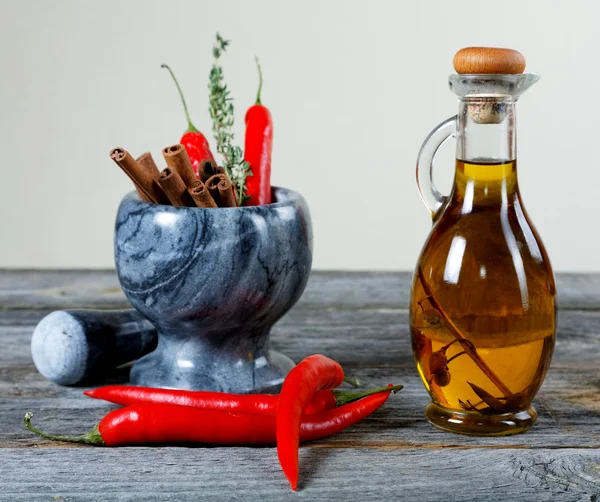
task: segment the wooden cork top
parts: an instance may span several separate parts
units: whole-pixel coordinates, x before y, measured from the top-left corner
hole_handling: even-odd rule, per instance
[[[511,49],[499,48],[473,47],[460,49],[454,56],[453,64],[455,71],[459,74],[520,74],[524,72],[526,64],[524,56],[519,52]]]

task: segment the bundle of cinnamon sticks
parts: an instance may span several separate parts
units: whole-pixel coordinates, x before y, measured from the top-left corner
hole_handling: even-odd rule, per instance
[[[200,163],[198,176],[195,172],[185,147],[180,144],[165,147],[162,151],[167,167],[160,172],[150,153],[145,153],[135,160],[125,149],[119,147],[115,148],[110,152],[110,156],[132,180],[140,197],[145,201],[160,204],[179,206],[208,208],[225,207],[236,207],[236,202],[231,182],[222,167],[218,166],[211,160],[204,160]]]

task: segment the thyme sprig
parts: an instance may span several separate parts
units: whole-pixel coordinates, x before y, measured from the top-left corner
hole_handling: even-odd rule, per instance
[[[219,61],[221,56],[225,51],[230,42],[224,39],[217,33],[213,52],[214,62],[209,75],[209,91],[210,105],[209,109],[213,124],[213,134],[215,138],[218,152],[222,156],[224,163],[224,168],[234,187],[237,197],[238,205],[243,205],[250,197],[246,195],[246,177],[252,174],[249,163],[244,160],[243,152],[241,148],[233,143],[234,137],[233,129],[234,121],[234,110],[233,99],[227,86],[224,81],[223,70]]]

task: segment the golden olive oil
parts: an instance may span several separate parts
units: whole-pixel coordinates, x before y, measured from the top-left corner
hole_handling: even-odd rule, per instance
[[[555,283],[547,255],[540,240],[523,207],[517,183],[516,161],[469,163],[457,160],[454,187],[444,206],[438,211],[430,236],[421,253],[414,278],[410,312],[413,349],[420,375],[432,398],[425,414],[433,424],[444,429],[471,434],[511,434],[528,428],[535,419],[535,412],[530,406],[548,368],[554,347],[555,321]]]

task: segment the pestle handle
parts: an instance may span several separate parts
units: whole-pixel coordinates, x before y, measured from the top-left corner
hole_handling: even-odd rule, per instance
[[[524,56],[516,50],[501,48],[475,47],[468,47],[460,50],[454,56],[453,64],[455,71],[459,74],[520,74],[524,72],[526,66],[526,62]]]
[[[33,360],[39,372],[49,380],[62,385],[76,385],[86,382],[102,381],[121,365],[134,360],[154,350],[157,343],[157,332],[153,325],[135,309],[126,310],[66,310],[54,311],[42,319],[35,329],[32,337],[31,346]]]

